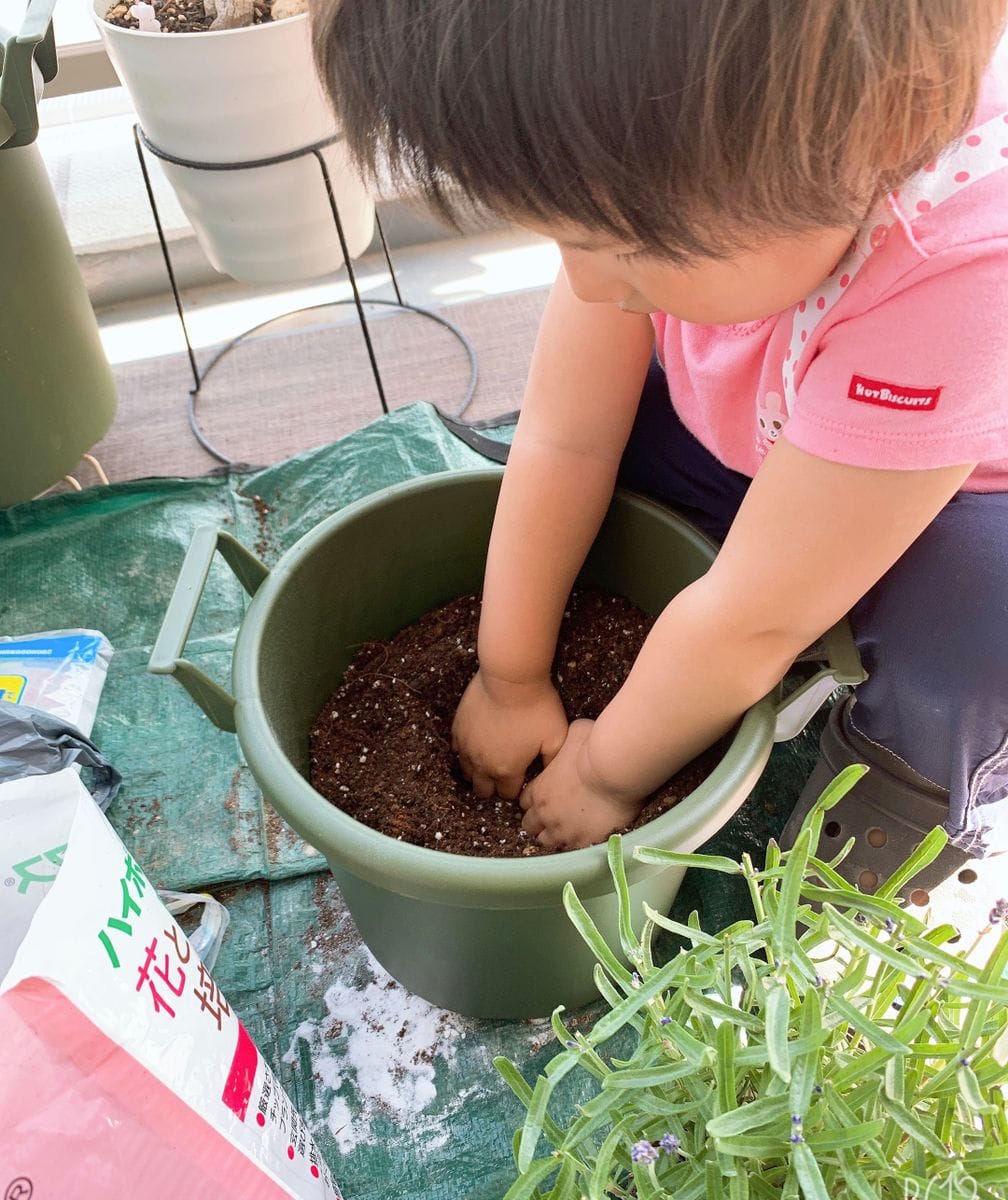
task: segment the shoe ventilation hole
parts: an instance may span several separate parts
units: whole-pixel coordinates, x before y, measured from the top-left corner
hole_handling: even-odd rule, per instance
[[[888,838],[885,831],[877,827],[873,827],[868,830],[866,834],[866,838],[869,844],[875,848],[880,848],[886,845]]]
[[[834,820],[826,823],[824,827],[825,835],[831,838],[837,838],[841,832],[841,824]]]
[[[968,868],[958,872],[958,880],[964,884],[970,884],[975,882],[978,877],[975,870]]]
[[[912,905],[923,907],[929,903],[930,899],[929,893],[926,890],[917,888],[910,893],[909,900]]]
[[[878,884],[878,876],[874,871],[868,870],[863,870],[858,877],[858,886],[862,892],[869,893],[873,892]]]

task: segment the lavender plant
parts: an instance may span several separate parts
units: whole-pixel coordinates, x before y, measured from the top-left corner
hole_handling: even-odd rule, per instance
[[[514,1144],[518,1176],[504,1200],[607,1200],[611,1197],[689,1200],[825,1200],[842,1195],[862,1200],[999,1200],[1008,1193],[1008,1120],[1005,1103],[1008,1026],[1008,903],[1001,902],[990,915],[991,951],[981,967],[946,948],[956,931],[948,924],[932,928],[903,910],[895,899],[903,884],[937,856],[947,836],[936,828],[874,895],[865,895],[843,880],[835,868],[854,843],[829,863],[816,857],[823,816],[866,770],[850,766],[826,789],[789,852],[770,844],[762,870],[750,861],[636,848],[636,860],[744,876],[756,915],[712,936],[700,929],[695,913],[682,925],[647,907],[641,937],[634,934],[621,838],[610,838],[607,857],[619,898],[623,961],[604,941],[569,884],[563,897],[568,914],[598,959],[596,983],[610,1007],[587,1034],[571,1032],[558,1009],[551,1021],[562,1048],[531,1087],[506,1057],[494,1063],[528,1111]],[[547,1111],[560,1081],[573,1072],[587,1072],[594,1093],[563,1126]],[[668,964],[655,966],[651,938],[658,927],[679,935],[686,944]],[[637,1035],[628,1059],[610,1058],[605,1044],[627,1026]]]

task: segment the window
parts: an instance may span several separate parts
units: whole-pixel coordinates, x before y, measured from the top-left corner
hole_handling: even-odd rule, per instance
[[[119,81],[105,51],[93,18],[91,0],[57,0],[54,12],[54,25],[59,65],[59,75],[44,89],[47,98],[119,86]]]

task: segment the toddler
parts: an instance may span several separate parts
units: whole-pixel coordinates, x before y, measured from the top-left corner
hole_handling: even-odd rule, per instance
[[[995,55],[1006,0],[318,0],[314,18],[317,62],[357,162],[416,188],[446,217],[472,204],[557,240],[563,264],[544,311],[488,551],[476,674],[454,718],[454,745],[477,794],[520,800],[525,829],[547,847],[583,847],[632,822],[647,794],[725,732],[779,681],[797,655],[846,613],[869,678],[831,712],[819,763],[784,835],[789,838],[829,778],[852,761],[872,768],[829,817],[826,848],[858,838],[841,870],[870,892],[936,823],[952,841],[913,896],[923,904],[945,879],[980,925],[1005,887],[996,856],[1008,843],[1008,87]],[[618,482],[675,507],[722,544],[713,567],[662,611],[623,688],[597,720],[568,723],[549,675],[563,604]],[[526,768],[540,754],[546,769],[523,789]]]

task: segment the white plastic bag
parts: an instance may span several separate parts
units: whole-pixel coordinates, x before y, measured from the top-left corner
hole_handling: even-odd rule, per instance
[[[77,629],[52,631],[16,637],[0,637],[0,700],[37,708],[63,719],[87,735],[91,733],[99,700],[113,651],[111,645],[102,633],[92,630]]]

